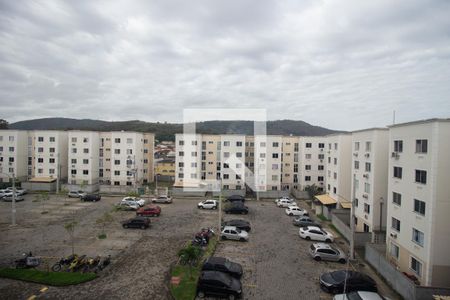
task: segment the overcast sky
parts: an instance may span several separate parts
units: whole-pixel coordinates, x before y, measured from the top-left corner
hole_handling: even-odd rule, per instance
[[[309,1],[259,0],[197,1],[175,0],[153,1],[20,1],[0,0],[0,117],[10,122],[41,117],[66,117],[111,120],[131,120],[182,122],[183,108],[265,108],[269,119],[294,119],[333,129],[352,130],[391,124],[394,109],[398,122],[437,117],[450,118],[450,1],[383,0],[369,1]]]

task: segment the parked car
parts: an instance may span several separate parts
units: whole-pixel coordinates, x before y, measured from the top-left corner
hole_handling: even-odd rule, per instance
[[[243,241],[248,241],[248,233],[245,231],[241,230],[234,226],[225,226],[222,230],[221,234],[221,238],[224,240],[229,239]]]
[[[226,201],[229,202],[245,202],[245,197],[243,196],[237,195],[234,195],[227,197]]]
[[[134,197],[126,197],[122,199],[121,202],[135,203],[139,205],[141,207],[145,205],[145,200],[144,200],[140,198]]]
[[[138,216],[159,216],[161,213],[161,208],[158,206],[150,205],[146,205],[148,206],[141,207],[137,209],[136,214]]]
[[[0,199],[4,197],[6,194],[6,190],[0,190]]]
[[[361,291],[366,291],[377,292],[377,288],[376,283],[372,278],[365,274],[358,272],[350,270],[340,270],[326,273],[325,273],[320,276],[320,287],[326,292],[334,294],[342,293],[345,285],[346,292]]]
[[[248,207],[246,206],[241,202],[235,202],[230,205],[229,205],[224,209],[225,213],[230,214],[248,214]]]
[[[152,199],[152,203],[172,203],[172,198],[166,195],[162,195]]]
[[[341,263],[346,263],[347,259],[347,257],[343,251],[339,249],[328,244],[322,243],[314,243],[310,245],[309,251],[310,255],[317,261],[323,260],[332,261],[337,261]]]
[[[243,230],[249,232],[251,231],[251,226],[249,222],[244,220],[236,219],[231,220],[222,222],[222,227],[229,226],[234,226],[241,230]]]
[[[307,216],[308,214],[308,212],[306,210],[302,209],[297,206],[289,206],[285,211],[287,215],[292,216]]]
[[[312,226],[310,226],[306,227],[301,227],[299,230],[299,236],[307,240],[313,240],[329,242],[333,242],[334,240],[334,236],[329,232],[322,229],[318,227]]]
[[[297,206],[297,203],[290,199],[281,199],[277,202],[277,206],[279,207],[286,208],[290,206]]]
[[[237,263],[232,262],[226,258],[220,257],[210,257],[203,263],[202,267],[202,271],[218,271],[229,274],[230,275],[236,278],[241,278],[241,277],[243,273],[243,269],[241,265]]]
[[[67,196],[71,198],[81,198],[87,194],[86,192],[82,191],[69,191]]]
[[[15,190],[16,190],[16,194],[20,195],[24,195],[28,192],[27,190],[20,187],[16,187]],[[6,191],[13,192],[13,188],[12,187],[8,187],[7,186]]]
[[[316,223],[308,216],[299,216],[293,219],[293,224],[296,226],[302,227],[311,226],[315,226],[321,228],[321,225],[317,223]]]
[[[91,201],[95,202],[101,200],[101,196],[98,194],[87,194],[81,197],[82,202],[83,201]]]
[[[388,300],[388,299],[378,294],[379,293],[364,291],[355,291],[345,294],[338,294],[333,297],[333,300]]]
[[[201,209],[217,209],[218,207],[218,201],[216,200],[206,200],[199,202],[197,206]]]
[[[135,228],[146,229],[150,227],[150,219],[145,217],[137,217],[123,221],[122,224],[123,228]]]
[[[197,294],[199,298],[203,298],[207,295],[224,297],[228,297],[229,300],[233,299],[240,298],[242,293],[241,281],[225,273],[216,271],[202,271],[199,278],[197,285]]]
[[[119,207],[123,210],[131,210],[135,211],[139,209],[140,207],[137,203],[123,202],[119,202]]]
[[[277,204],[279,201],[284,200],[292,200],[292,201],[294,200],[289,197],[285,196],[278,198],[273,201]]]
[[[11,202],[13,201],[13,197],[12,193],[7,193],[9,194],[5,194],[7,195],[3,197],[3,201],[7,202]],[[15,197],[15,201],[17,202],[22,201],[24,200],[24,196],[22,195],[16,194]]]

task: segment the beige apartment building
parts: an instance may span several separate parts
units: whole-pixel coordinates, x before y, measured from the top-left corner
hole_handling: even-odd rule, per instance
[[[298,151],[299,159],[299,172],[298,174],[300,190],[304,190],[307,186],[315,185],[320,193],[325,191],[325,180],[326,152],[325,147],[327,139],[326,137],[300,137],[299,142],[299,153]]]
[[[68,131],[68,160],[69,164],[68,171],[68,182],[69,186],[84,186],[89,187],[99,184],[99,160],[100,138],[100,133],[92,131]]]
[[[298,187],[298,161],[299,141],[299,137],[291,136],[282,136],[281,161],[281,190],[290,190],[294,188],[294,186]],[[294,167],[296,164],[296,170],[297,176],[294,177]],[[297,161],[294,160],[296,156],[295,155],[297,152]]]
[[[355,230],[359,232],[372,232],[384,230],[386,226],[386,218],[388,174],[389,133],[387,128],[375,128],[362,130],[352,132],[352,156],[351,171],[352,169],[351,185],[355,200],[353,209],[355,218]],[[372,242],[375,238],[375,234],[372,234]]]
[[[27,179],[28,175],[28,132],[19,130],[0,130],[0,182],[8,182],[13,176],[22,181]]]
[[[449,257],[450,241],[450,150],[450,119],[432,119],[389,126],[389,154],[387,210],[387,254],[391,263],[397,266],[399,270],[416,276],[422,285],[446,287],[450,286],[450,261]]]
[[[63,181],[67,180],[68,174],[68,131],[46,130],[37,130],[32,132],[32,137],[34,146],[33,165],[33,174],[34,180],[46,180],[51,181],[58,178]]]

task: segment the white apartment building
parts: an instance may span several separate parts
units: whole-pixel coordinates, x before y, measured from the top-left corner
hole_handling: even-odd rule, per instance
[[[68,135],[67,131],[47,130],[37,130],[32,132],[32,136],[34,147],[33,166],[34,170],[33,172],[35,179],[48,179],[50,180],[58,178],[62,180],[67,179],[68,169]],[[27,146],[23,147],[26,149]]]
[[[99,160],[100,138],[100,133],[92,131],[68,131],[68,159],[69,163],[68,172],[68,184],[73,185],[85,185],[90,186],[99,184]]]
[[[201,168],[202,136],[199,134],[176,134],[176,161],[175,159],[176,170],[175,183],[181,185],[186,186],[191,185],[194,187],[198,187],[201,179]],[[219,164],[216,168],[220,168]],[[220,141],[218,145],[220,148]],[[220,154],[220,149],[218,149],[218,150]]]
[[[281,168],[281,190],[290,190],[294,188],[295,185],[298,189],[298,161],[299,141],[299,137],[289,136],[282,136],[281,161],[282,161]],[[294,169],[295,165],[297,175],[294,183]],[[293,161],[295,157],[297,157],[297,161]]]
[[[389,126],[389,161],[387,211],[387,254],[390,261],[402,271],[417,276],[422,285],[429,285],[446,287],[450,286],[450,261],[448,252],[450,247],[450,119],[432,119]]]
[[[20,180],[26,180],[28,176],[28,147],[27,149],[28,141],[28,131],[12,130],[0,130],[0,182],[7,182],[14,176]]]
[[[221,168],[222,188],[225,190],[245,190],[245,147],[246,139],[245,135],[221,135],[221,145],[220,158]]]
[[[315,185],[318,189],[321,192],[325,190],[325,177],[326,155],[325,145],[327,140],[327,137],[299,137],[298,166],[299,171],[298,174],[299,190],[304,190],[308,186]]]
[[[326,136],[326,160],[327,158],[326,167],[326,193],[337,203],[337,207],[350,208],[351,204],[351,146],[352,137],[351,133],[339,133]]]
[[[353,209],[355,218],[355,230],[359,232],[373,232],[383,230],[386,226],[386,209],[388,174],[388,169],[389,137],[387,128],[374,128],[352,132],[352,138],[351,189],[355,194],[355,200]],[[375,236],[373,233],[372,237],[374,240]]]

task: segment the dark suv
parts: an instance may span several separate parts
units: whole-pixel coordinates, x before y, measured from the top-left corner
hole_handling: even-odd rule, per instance
[[[202,270],[203,271],[218,271],[229,274],[230,275],[236,278],[240,278],[241,277],[243,273],[243,269],[241,265],[237,263],[232,262],[229,260],[225,258],[221,257],[210,257],[203,263]]]
[[[251,231],[251,226],[249,222],[244,220],[236,219],[231,220],[222,222],[222,227],[227,226],[234,226],[239,229],[242,230],[249,232]]]
[[[225,273],[220,272],[216,271],[202,271],[197,285],[197,292],[199,297],[202,298],[206,295],[211,295],[216,296],[227,297],[231,299],[239,298],[242,293],[242,289],[241,282],[237,279]]]
[[[231,195],[233,196],[229,196],[226,200],[226,201],[231,202],[245,202],[245,197],[238,195]]]
[[[230,214],[248,214],[248,207],[243,204],[243,202],[234,202],[232,203],[224,209],[225,213]]]
[[[102,197],[98,194],[87,194],[81,197],[82,202],[83,201],[91,201],[95,202],[100,200],[101,198]]]
[[[123,221],[122,224],[123,228],[135,228],[146,229],[150,227],[150,219],[145,217],[137,217]]]

